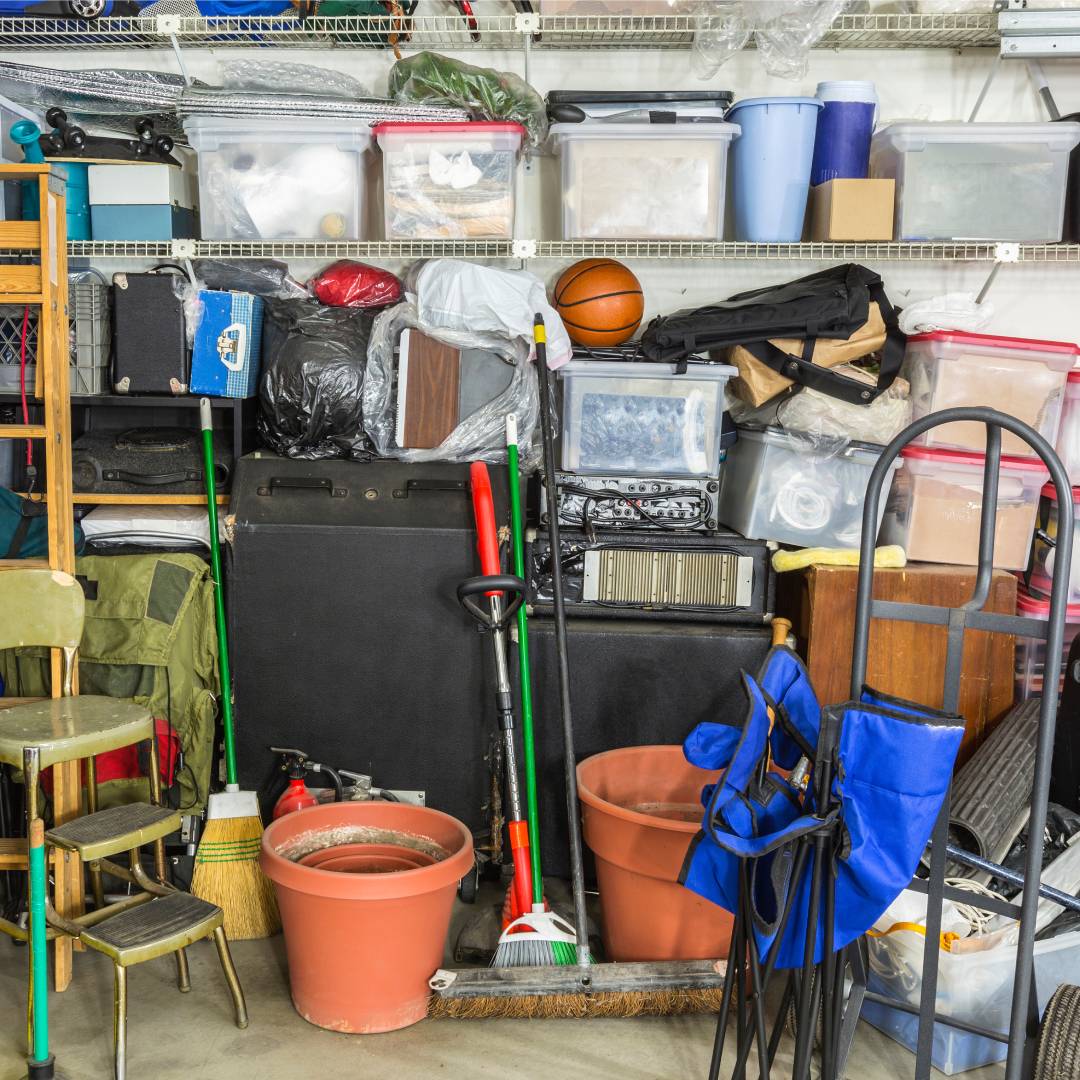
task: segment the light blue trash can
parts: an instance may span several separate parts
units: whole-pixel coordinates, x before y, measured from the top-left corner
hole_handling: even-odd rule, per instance
[[[761,97],[737,102],[728,112],[726,119],[741,126],[741,133],[733,145],[733,170],[735,234],[737,240],[756,242],[797,242],[801,240],[808,193],[818,114],[824,102],[810,97]]]

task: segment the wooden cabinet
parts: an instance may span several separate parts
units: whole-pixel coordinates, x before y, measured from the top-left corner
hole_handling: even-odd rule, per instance
[[[822,704],[849,700],[857,577],[857,567],[813,566],[802,572],[779,575],[777,612],[791,619],[799,646]],[[946,649],[946,629],[914,623],[874,620],[870,633],[867,682],[877,690],[936,707],[941,707]],[[959,757],[964,760],[1012,705],[1014,694],[1014,638],[1010,635],[971,631],[966,634],[959,709],[968,726]],[[875,570],[875,599],[958,607],[970,599],[974,586],[974,568],[914,563],[903,569]],[[1015,614],[1017,578],[1003,571],[994,571],[987,611]]]

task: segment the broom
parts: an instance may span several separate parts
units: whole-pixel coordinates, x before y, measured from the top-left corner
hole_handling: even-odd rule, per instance
[[[540,395],[540,413],[548,507],[548,524],[552,561],[559,684],[564,740],[564,759],[574,903],[574,925],[552,916],[546,926],[535,926],[542,913],[526,915],[521,921],[532,924],[520,932],[531,936],[531,948],[566,952],[570,963],[451,971],[439,969],[428,983],[435,992],[429,1005],[429,1016],[465,1019],[626,1017],[720,1011],[726,962],[709,960],[595,964],[589,954],[582,851],[571,718],[565,612],[563,606],[554,457],[554,430],[546,356],[546,336],[542,315],[535,316],[534,336]],[[557,931],[561,939],[551,940]]]
[[[191,893],[222,908],[226,935],[234,940],[268,937],[281,928],[272,884],[263,873],[258,863],[263,828],[255,792],[241,791],[238,784],[231,691],[231,684],[218,529],[211,406],[208,397],[200,400],[204,472],[208,512],[220,677],[220,692],[226,772],[226,790],[209,796],[205,827],[196,854]]]

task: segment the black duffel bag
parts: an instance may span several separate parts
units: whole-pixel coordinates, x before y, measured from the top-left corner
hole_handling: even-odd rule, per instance
[[[878,274],[858,264],[845,264],[778,285],[741,293],[721,302],[652,320],[640,340],[644,355],[654,361],[678,362],[688,357],[737,347],[782,378],[854,404],[869,404],[892,385],[903,360],[905,339]],[[880,349],[880,365],[876,387],[830,371],[831,366],[852,360],[851,350],[839,347],[830,362],[828,341],[846,342],[858,335],[872,322],[884,325],[882,335],[866,334],[866,353]],[[776,340],[783,340],[787,348],[777,347]]]

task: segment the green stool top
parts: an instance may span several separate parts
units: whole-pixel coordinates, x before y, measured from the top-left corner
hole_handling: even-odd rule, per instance
[[[153,716],[145,707],[125,700],[101,696],[78,696],[44,700],[0,711],[0,762],[22,767],[24,747],[38,747],[41,768],[57,763],[80,759],[118,749],[150,738],[153,733]]]

